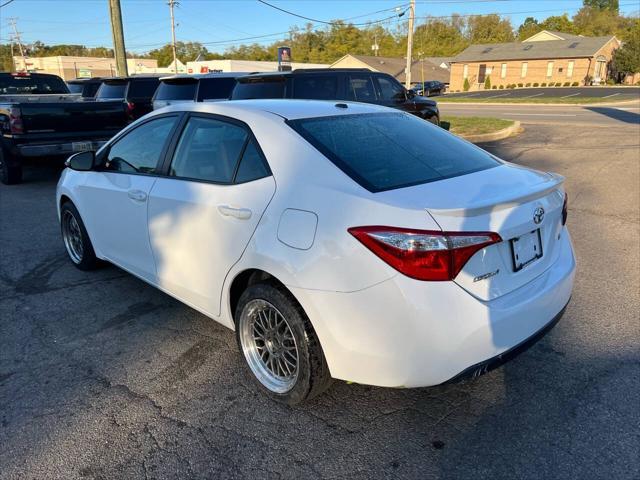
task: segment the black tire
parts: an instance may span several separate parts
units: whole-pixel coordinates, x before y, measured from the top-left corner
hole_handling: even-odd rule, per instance
[[[4,149],[0,147],[0,182],[6,185],[18,184],[22,182],[22,167],[19,163],[17,164],[13,161],[14,159]]]
[[[100,261],[96,256],[92,244],[80,215],[74,204],[68,200],[61,207],[61,231],[66,251],[69,258],[74,265],[79,269],[85,271],[96,269],[100,266]],[[70,246],[67,236],[69,235],[68,230],[70,227],[67,222],[71,222],[71,218],[74,219],[80,232],[79,239],[81,242],[81,253],[77,252],[75,247]]]
[[[245,359],[246,369],[253,380],[272,398],[280,402],[290,405],[295,405],[315,397],[325,391],[333,382],[317,335],[303,309],[289,291],[281,285],[275,282],[252,284],[241,295],[235,312],[236,330],[236,337],[239,348]],[[298,354],[298,363],[297,374],[294,385],[286,392],[277,393],[265,386],[254,372],[244,347],[241,333],[244,322],[249,322],[251,317],[244,311],[248,304],[255,304],[255,301],[264,301],[276,308],[284,318],[294,338]]]

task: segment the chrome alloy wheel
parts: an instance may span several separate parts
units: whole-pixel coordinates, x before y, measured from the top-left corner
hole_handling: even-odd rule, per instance
[[[75,217],[72,212],[65,210],[62,216],[62,230],[63,240],[67,251],[71,259],[75,264],[79,264],[83,258],[84,248],[81,229]]]
[[[293,388],[298,376],[299,357],[297,345],[292,331],[284,316],[270,303],[261,299],[254,299],[246,304],[241,314],[239,325],[240,330],[239,335],[244,355],[250,368],[258,380],[270,391],[281,394],[287,392]]]

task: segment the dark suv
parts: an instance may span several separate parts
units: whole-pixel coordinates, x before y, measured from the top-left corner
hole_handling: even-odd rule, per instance
[[[402,110],[439,125],[439,113],[436,102],[416,95],[413,91],[407,90],[393,77],[385,73],[373,72],[367,69],[298,69],[291,72],[280,72],[253,74],[239,78],[231,96],[231,100],[242,99],[286,98],[354,101],[377,104]]]
[[[160,76],[140,75],[139,76],[110,78],[103,81],[98,90],[95,97],[96,101],[109,101],[120,100],[124,102],[128,116],[131,121],[135,120],[152,111],[152,99],[160,81]]]

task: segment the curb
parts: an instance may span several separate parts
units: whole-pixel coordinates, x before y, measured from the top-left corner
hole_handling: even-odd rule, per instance
[[[501,140],[509,137],[515,134],[523,131],[520,121],[514,121],[513,125],[497,131],[489,133],[484,134],[468,135],[457,135],[460,137],[470,142],[475,143],[480,143]]]
[[[456,102],[438,101],[438,105],[459,105],[463,106],[467,105],[474,106],[482,105],[495,106],[531,106],[554,107],[565,107],[569,106],[582,107],[592,107],[596,106],[611,107],[619,106],[638,103],[638,99],[634,99],[617,102],[576,103],[521,103],[513,102],[509,103],[505,102],[502,103],[498,102]]]

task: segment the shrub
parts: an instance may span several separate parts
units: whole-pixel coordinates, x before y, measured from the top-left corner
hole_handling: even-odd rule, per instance
[[[557,87],[561,87],[562,85],[562,83],[560,82],[556,82],[554,86]]]
[[[469,91],[470,87],[470,84],[468,78],[465,78],[464,81],[463,87],[463,91]]]
[[[516,84],[512,84],[508,86],[508,88],[513,89],[517,88],[516,87]]]
[[[525,84],[525,87],[531,87],[531,83],[529,82]]]
[[[614,79],[607,79],[606,84],[609,85],[615,85],[616,83]]]
[[[565,82],[563,85],[564,87],[568,87],[570,86],[570,82]]]
[[[534,84],[533,82],[533,87],[538,87],[539,85],[538,81],[537,83],[536,81]]]
[[[504,85],[499,85],[499,89],[504,89]]]
[[[542,87],[546,87],[547,85],[547,83],[546,82],[542,82],[540,86]]]
[[[572,83],[571,86],[579,86],[579,82],[576,81]]]
[[[484,87],[487,91],[488,90],[491,88],[491,83],[490,76],[487,76],[484,83]]]
[[[497,89],[497,87],[498,86],[494,85],[491,87],[493,90]]]
[[[519,83],[516,85],[520,88],[522,88],[524,86],[523,83]]]

